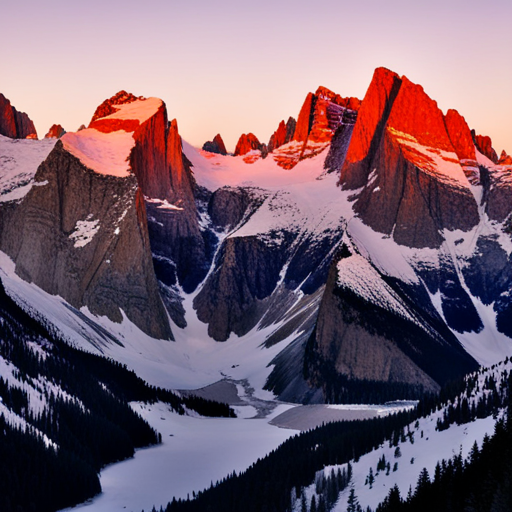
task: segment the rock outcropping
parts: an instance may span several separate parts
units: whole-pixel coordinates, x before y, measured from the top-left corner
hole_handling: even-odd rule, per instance
[[[209,152],[223,155],[227,155],[227,151],[222,138],[220,134],[217,134],[212,141],[208,141],[204,143],[202,149]]]
[[[289,118],[285,125],[284,120],[280,122],[278,128],[272,135],[267,146],[269,153],[292,140],[295,132],[296,126],[296,121],[293,117],[289,117]]]
[[[340,176],[340,183],[344,189],[363,188],[353,208],[368,226],[381,233],[392,235],[398,243],[412,247],[439,247],[443,240],[440,231],[444,229],[457,229],[468,231],[479,222],[478,206],[458,155],[473,158],[472,150],[466,147],[467,137],[456,138],[454,126],[465,123],[452,112],[447,121],[435,102],[428,97],[421,87],[383,68],[378,68],[359,111],[350,146]],[[447,126],[451,128],[456,147],[452,144]]]
[[[512,166],[512,156],[508,155],[505,150],[504,151],[503,149],[498,162],[498,165],[503,165]]]
[[[50,128],[48,132],[46,133],[45,138],[61,138],[66,132],[63,127],[59,124],[55,124],[50,127]]]
[[[406,285],[383,275],[346,242],[341,248],[337,260],[332,264],[326,287],[319,310],[316,326],[309,340],[306,352],[306,373],[312,386],[322,388],[325,398],[333,402],[342,402],[351,396],[353,400],[359,392],[362,400],[371,401],[371,395],[412,397],[427,391],[437,391],[440,386],[456,376],[476,369],[478,365],[463,349],[454,335],[447,327],[431,303],[426,290],[421,290],[421,285]]]
[[[492,141],[490,137],[482,135],[477,135],[473,129],[472,134],[474,142],[478,150],[490,160],[494,163],[498,163],[498,157],[496,152],[492,146]]]
[[[299,114],[293,140],[300,142],[304,142],[308,140],[312,142],[329,142],[337,128],[342,122],[343,115],[345,110],[358,111],[360,106],[360,100],[351,97],[347,98],[343,98],[339,95],[322,86],[320,86],[315,93],[308,94]]]
[[[33,123],[26,113],[17,111],[11,104],[9,100],[2,94],[0,94],[0,134],[10,138],[33,138],[37,139],[37,133]]]
[[[247,134],[242,134],[238,141],[235,149],[234,156],[242,156],[248,153],[253,150],[262,150],[262,145],[256,136],[252,133]]]
[[[165,309],[159,295],[152,264],[143,198],[134,175],[123,177],[100,174],[88,168],[65,148],[60,141],[37,171],[34,185],[16,211],[12,224],[5,229],[2,235],[2,249],[16,262],[16,273],[25,280],[34,283],[49,293],[60,296],[76,309],[87,307],[91,313],[121,322],[124,314],[143,331],[156,338],[170,339],[172,335]]]

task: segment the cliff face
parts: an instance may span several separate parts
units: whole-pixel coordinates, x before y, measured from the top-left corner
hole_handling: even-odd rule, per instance
[[[253,150],[262,150],[262,145],[256,136],[251,133],[246,134],[242,134],[239,139],[236,146],[234,156],[242,156]]]
[[[0,94],[0,134],[10,138],[17,138],[21,139],[28,138],[37,138],[37,134],[33,123],[30,119],[27,114],[18,111],[13,107],[8,99],[2,94]]]
[[[206,151],[214,153],[223,155],[227,155],[227,151],[223,140],[220,134],[217,134],[212,141],[208,141],[203,145],[202,149]]]
[[[146,201],[149,222],[148,226],[157,276],[165,284],[171,286],[179,283],[187,293],[191,293],[204,278],[208,270],[211,259],[210,241],[208,235],[202,232],[199,223],[199,215],[194,197],[195,183],[190,166],[182,152],[182,143],[176,119],[169,124],[166,143],[167,191],[163,196],[149,196]]]
[[[310,384],[323,389],[327,399],[333,388],[340,398],[347,389],[360,385],[370,387],[371,391],[402,386],[402,396],[406,396],[408,387],[412,392],[434,391],[451,378],[477,368],[477,364],[463,349],[430,302],[428,295],[421,285],[407,285],[384,276],[352,247],[346,243],[341,248],[338,258],[332,264],[320,307],[315,329],[309,339],[306,354],[306,369]],[[342,384],[333,384],[342,375]]]
[[[172,334],[159,293],[152,265],[145,215],[144,203],[135,176],[120,177],[100,174],[88,168],[59,142],[37,171],[34,185],[18,208],[10,226],[3,232],[2,249],[15,261],[17,274],[25,280],[34,283],[49,293],[60,296],[75,308],[87,307],[94,315],[105,316],[118,323],[123,320],[121,311],[144,332],[156,338],[170,339]]]
[[[66,132],[63,127],[59,124],[55,124],[50,127],[50,128],[48,132],[46,133],[45,138],[61,138]]]
[[[453,126],[463,123],[451,113],[447,122],[435,102],[426,95],[421,87],[385,69],[378,69],[362,104],[354,130],[350,146],[340,176],[340,184],[345,189],[363,188],[354,205],[355,210],[367,225],[379,232],[391,235],[400,244],[412,247],[439,247],[443,239],[439,231],[445,229],[467,231],[479,223],[478,206],[457,152],[464,156],[473,156],[470,147],[464,147],[468,136],[455,137]],[[447,128],[447,124],[452,131],[456,147],[452,143]]]
[[[130,155],[130,165],[145,198],[149,222],[148,226],[155,267],[159,280],[169,286],[180,284],[186,292],[191,292],[204,277],[208,268],[211,256],[206,242],[199,225],[199,216],[194,198],[195,182],[190,168],[182,152],[182,143],[176,119],[168,123],[166,106],[162,101],[155,98],[144,99],[125,92],[121,91],[98,107],[89,127],[107,133],[121,129],[133,130],[134,147]],[[176,304],[169,304],[171,311],[177,311]],[[173,319],[183,326],[183,317]]]

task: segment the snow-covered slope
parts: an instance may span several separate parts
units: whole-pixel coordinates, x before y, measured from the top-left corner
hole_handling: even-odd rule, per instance
[[[498,408],[468,422],[457,423],[452,419],[449,427],[444,426],[440,428],[440,422],[447,416],[450,407],[456,407],[467,400],[468,415],[471,408],[477,408],[483,397],[489,397],[494,389],[504,391],[506,380],[512,369],[512,362],[508,359],[491,367],[470,375],[466,379],[468,386],[454,401],[405,427],[401,438],[397,444],[387,441],[378,448],[351,462],[352,470],[352,478],[347,488],[340,493],[332,510],[336,512],[344,512],[347,508],[347,502],[352,488],[364,511],[368,506],[373,510],[385,499],[392,487],[398,486],[401,496],[405,498],[410,490],[414,492],[420,472],[425,468],[432,479],[436,466],[443,460],[447,461],[455,456],[461,456],[463,460],[468,458],[475,443],[481,448],[484,437],[492,436],[497,419],[503,416],[503,410]],[[315,493],[318,502],[315,483],[304,489],[308,504]],[[326,477],[334,470],[346,468],[346,464],[339,466],[327,466],[321,472]],[[378,464],[384,458],[385,469],[379,469]],[[296,504],[294,510],[298,512],[300,508],[300,499]],[[370,485],[370,472],[373,476],[373,481]]]
[[[41,141],[29,139],[12,139],[0,135],[0,202],[20,200],[25,196],[34,184],[34,178],[39,164],[49,155],[57,140],[47,139]]]

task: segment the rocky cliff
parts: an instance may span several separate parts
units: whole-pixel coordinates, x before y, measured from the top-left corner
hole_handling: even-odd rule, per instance
[[[492,141],[490,137],[482,135],[477,135],[473,129],[472,134],[474,142],[478,150],[490,160],[494,163],[498,163],[498,157],[496,152],[492,146]]]
[[[444,229],[468,231],[479,223],[478,206],[458,155],[449,135],[445,118],[435,102],[428,97],[421,87],[382,68],[377,70],[360,109],[350,145],[340,176],[340,183],[343,189],[363,188],[354,205],[354,209],[367,225],[379,232],[391,235],[398,243],[412,247],[439,247],[443,240],[440,232]],[[471,150],[464,150],[463,138],[454,140],[461,156],[472,156]],[[455,123],[455,117],[452,113],[448,118],[448,127]]]
[[[368,393],[383,393],[386,387],[404,398],[427,391],[436,391],[443,384],[456,376],[475,369],[478,365],[462,348],[453,333],[448,329],[430,301],[427,291],[419,285],[410,285],[385,277],[346,241],[340,249],[338,258],[332,265],[320,306],[315,329],[310,337],[306,351],[306,373],[312,386],[322,388],[326,400],[342,401],[359,386],[366,389]]]
[[[50,128],[48,132],[46,133],[45,138],[61,138],[66,132],[63,127],[59,124],[55,124],[50,127]]]
[[[0,94],[0,134],[10,138],[37,138],[37,134],[33,123],[26,113],[17,111],[11,104],[9,100],[2,94]]]
[[[152,264],[144,203],[136,178],[133,174],[122,177],[98,173],[86,166],[66,149],[60,140],[35,175],[35,184],[19,206],[11,223],[2,233],[2,249],[16,262],[16,273],[25,280],[34,283],[49,293],[60,296],[75,308],[87,307],[91,313],[118,322],[123,321],[123,313],[142,330],[153,337],[170,339],[172,335],[165,310],[159,295]]]
[[[247,134],[242,134],[238,141],[235,149],[234,156],[242,156],[248,153],[253,150],[262,150],[262,145],[256,136],[251,133]]]
[[[223,155],[227,155],[227,151],[222,138],[220,134],[217,134],[212,141],[208,141],[203,145],[202,149],[206,151],[214,153]]]

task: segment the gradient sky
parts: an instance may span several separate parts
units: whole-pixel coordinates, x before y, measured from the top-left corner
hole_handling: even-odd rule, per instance
[[[246,2],[242,0],[151,0],[29,1],[3,2],[0,38],[0,90],[17,109],[29,113],[41,138],[53,123],[61,123],[68,132],[88,123],[97,105],[121,89],[140,95],[160,97],[166,102],[170,118],[177,118],[181,135],[197,147],[220,131],[229,150],[233,150],[240,133],[251,131],[266,143],[281,119],[297,115],[307,93],[323,85],[344,96],[363,97],[376,67],[384,66],[422,85],[444,112],[455,107],[478,133],[490,135],[496,150],[512,152],[512,0],[429,0],[373,0],[341,1],[265,0]]]

